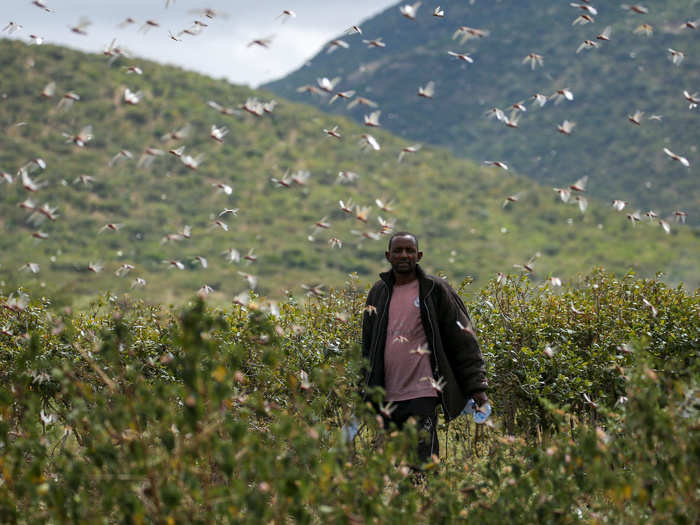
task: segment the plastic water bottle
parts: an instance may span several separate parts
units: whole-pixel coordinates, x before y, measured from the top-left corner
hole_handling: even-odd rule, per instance
[[[351,443],[357,435],[359,426],[357,420],[353,417],[349,422],[342,426],[342,430],[344,437],[346,443]]]
[[[474,420],[478,424],[482,424],[488,419],[491,414],[492,410],[490,403],[486,402],[481,405],[482,406],[477,407],[474,399],[472,397],[467,403],[461,414],[472,415]]]

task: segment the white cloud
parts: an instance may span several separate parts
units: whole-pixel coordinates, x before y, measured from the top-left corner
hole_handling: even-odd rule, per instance
[[[23,25],[23,30],[12,37],[27,41],[29,34],[36,34],[51,42],[91,52],[100,52],[114,38],[136,56],[176,65],[217,77],[225,77],[235,83],[255,85],[280,77],[300,66],[334,36],[394,3],[388,0],[322,1],[313,0],[293,1],[271,0],[257,3],[240,1],[210,0],[207,5],[228,16],[212,19],[200,18],[210,24],[199,36],[183,35],[183,42],[173,42],[168,36],[168,29],[174,33],[189,26],[196,17],[190,10],[203,5],[192,1],[176,0],[166,9],[164,0],[122,0],[118,2],[87,0],[49,0],[48,5],[56,11],[48,14],[25,0],[11,0],[3,13],[7,20],[0,20],[0,29],[11,20]],[[93,22],[87,29],[88,36],[76,35],[69,30],[83,15]],[[269,49],[245,46],[250,40],[271,35],[275,37]],[[148,18],[161,24],[145,33],[138,32],[138,27]],[[293,9],[298,16],[284,23],[276,18],[285,9]],[[133,17],[138,23],[122,30],[116,26],[127,17]]]

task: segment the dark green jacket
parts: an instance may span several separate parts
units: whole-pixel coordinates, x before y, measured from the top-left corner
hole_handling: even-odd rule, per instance
[[[432,371],[435,379],[444,378],[446,385],[439,395],[446,420],[450,420],[458,416],[473,393],[487,390],[484,361],[465,306],[455,290],[443,279],[425,274],[417,265],[421,318],[431,352]],[[386,339],[389,307],[395,279],[392,270],[380,274],[381,279],[376,282],[368,294],[362,329],[362,355],[368,361],[363,384],[365,389],[378,386],[384,387],[384,351]],[[458,321],[469,330],[460,329]]]

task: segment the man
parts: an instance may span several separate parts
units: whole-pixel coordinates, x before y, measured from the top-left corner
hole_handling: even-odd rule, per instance
[[[418,264],[422,257],[416,236],[408,232],[398,232],[391,237],[386,255],[392,270],[383,273],[369,292],[363,317],[362,338],[362,357],[368,361],[363,386],[366,392],[373,387],[382,387],[385,392],[384,403],[379,407],[385,426],[394,422],[400,429],[410,416],[417,421],[419,432],[418,456],[421,463],[439,453],[437,434],[437,404],[441,405],[447,422],[459,415],[471,397],[479,405],[485,403],[487,385],[484,363],[466,308],[456,292],[443,279],[425,274]]]

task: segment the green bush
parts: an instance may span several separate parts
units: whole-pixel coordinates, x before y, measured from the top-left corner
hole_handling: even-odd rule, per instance
[[[423,466],[428,478],[418,483],[410,467],[416,431],[385,434],[354,391],[359,369],[359,323],[365,295],[352,276],[344,288],[299,302],[292,297],[277,306],[251,294],[248,304],[214,310],[198,299],[173,312],[107,294],[81,313],[55,309],[48,299],[0,298],[0,420],[0,521],[7,523],[51,522],[276,523],[403,523],[408,519],[422,523],[474,521],[480,523],[661,523],[697,523],[698,391],[697,379],[698,299],[654,281],[595,272],[559,292],[517,278],[491,283],[469,303],[486,357],[495,413],[489,425],[477,426],[462,417],[441,431],[442,459]],[[353,417],[359,418],[362,430],[352,444],[345,443],[341,428]],[[542,353],[546,343],[556,348],[552,358]],[[656,307],[656,317],[640,298]],[[584,392],[597,407],[585,404]]]
[[[680,288],[671,289],[655,279],[638,279],[631,273],[619,278],[598,269],[560,292],[548,285],[535,287],[526,276],[503,278],[501,282],[493,281],[479,293],[470,310],[482,334],[482,350],[486,356],[493,393],[499,404],[509,432],[517,430],[533,433],[552,423],[543,409],[541,398],[564,407],[580,417],[588,416],[594,421],[598,415],[596,405],[611,408],[625,392],[626,379],[623,369],[640,358],[649,358],[655,368],[686,381],[698,374],[697,353],[700,343],[700,312],[698,308],[698,294],[688,295]],[[630,349],[635,341],[643,341],[642,357]],[[594,403],[585,401],[587,395]]]

